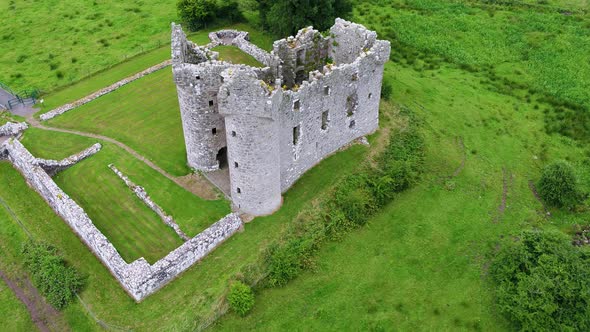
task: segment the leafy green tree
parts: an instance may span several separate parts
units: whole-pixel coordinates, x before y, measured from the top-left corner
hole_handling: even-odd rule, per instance
[[[244,316],[251,310],[255,302],[254,295],[250,287],[239,281],[237,281],[231,284],[229,295],[228,293],[227,299],[232,310],[239,314],[239,315]]]
[[[581,198],[581,195],[578,189],[578,182],[573,167],[568,163],[564,161],[558,161],[550,164],[544,168],[539,184],[539,193],[543,200],[549,204],[558,207],[570,207],[580,202]]]
[[[352,12],[352,6],[350,0],[258,0],[258,7],[263,28],[277,35],[284,36],[294,34],[300,29],[307,26],[312,25],[318,30],[323,31],[332,26],[336,17],[346,18]]]
[[[217,7],[215,0],[180,0],[177,4],[177,9],[180,19],[186,24],[190,30],[194,31],[206,26],[214,20]]]
[[[510,239],[496,256],[490,267],[490,276],[495,286],[497,307],[519,330],[532,331],[590,331],[590,253],[583,248],[573,246],[569,237],[558,231],[535,231],[522,232],[517,241]]]

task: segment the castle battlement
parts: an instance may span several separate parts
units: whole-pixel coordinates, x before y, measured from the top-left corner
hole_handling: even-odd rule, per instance
[[[337,18],[327,37],[311,27],[300,30],[296,36],[274,41],[272,52],[267,52],[251,43],[247,32],[228,30],[213,32],[209,35],[211,43],[203,47],[188,41],[180,26],[172,24],[172,66],[178,93],[189,166],[205,172],[225,167],[229,168],[231,200],[239,210],[254,215],[270,214],[279,208],[282,201],[281,196],[302,174],[324,158],[355,139],[374,132],[378,127],[378,112],[384,64],[389,59],[390,45],[388,41],[378,40],[376,33],[360,25]],[[217,53],[209,49],[219,45],[232,45],[251,55],[266,67],[260,68],[220,61]]]

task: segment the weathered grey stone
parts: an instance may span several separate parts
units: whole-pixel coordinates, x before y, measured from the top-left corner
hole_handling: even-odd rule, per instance
[[[60,161],[52,160],[37,158],[36,160],[39,166],[40,166],[46,171],[48,175],[53,176],[58,173],[99,152],[102,147],[100,143],[97,143],[85,150],[79,153],[75,154]]]
[[[280,207],[282,194],[306,171],[326,157],[356,139],[374,132],[378,127],[378,113],[384,65],[390,55],[390,42],[376,39],[376,33],[362,26],[337,18],[329,36],[325,37],[311,27],[300,30],[298,34],[275,42],[271,54],[249,43],[247,32],[226,30],[210,33],[211,44],[200,47],[188,41],[178,25],[172,24],[172,43],[173,71],[177,88],[189,165],[197,170],[208,171],[219,169],[226,156],[230,175],[232,203],[242,211],[254,215],[270,214]],[[235,45],[268,67],[262,69],[216,61],[204,56],[192,56],[188,50],[203,55],[207,49],[219,45]]]
[[[1,126],[0,127],[0,136],[11,136],[16,135],[20,133],[28,128],[28,124],[24,122],[17,123],[11,122],[7,122],[7,123]]]
[[[173,229],[182,240],[186,241],[190,239],[180,228],[179,226],[170,215],[166,214],[161,207],[154,202],[149,196],[143,187],[139,186],[134,183],[126,176],[112,164],[107,166],[125,183],[127,187],[131,189],[140,200],[158,215],[165,224]]]
[[[52,179],[39,164],[38,160],[16,139],[9,139],[0,145],[0,159],[7,158],[24,177],[29,185],[42,196],[49,205],[69,226],[90,249],[118,281],[128,294],[136,301],[140,301],[165,285],[205,256],[224,241],[230,237],[242,227],[242,221],[238,215],[234,213],[228,215],[182,245],[151,266],[143,257],[129,264],[123,260],[115,248],[103,234],[97,229],[83,209],[56,185]]]

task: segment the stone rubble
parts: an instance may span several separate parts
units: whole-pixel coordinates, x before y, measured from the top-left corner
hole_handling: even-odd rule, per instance
[[[12,122],[7,122],[7,123],[1,126],[0,127],[0,136],[11,136],[16,135],[25,130],[28,128],[28,124],[25,122],[16,123]]]
[[[41,115],[40,118],[42,121],[46,121],[85,104],[106,94],[110,93],[123,86],[147,75],[154,72],[164,68],[171,64],[171,60],[167,60],[163,62],[131,76],[117,82],[94,93],[83,98],[68,104],[61,106]]]
[[[58,186],[39,164],[38,160],[17,139],[9,139],[0,145],[0,159],[8,159],[19,172],[23,175],[27,182],[69,226],[88,247],[118,281],[128,294],[137,302],[152,294],[203,258],[244,226],[238,214],[232,213],[226,216],[158,261],[154,265],[150,265],[143,257],[129,264],[125,262],[112,244],[96,227],[83,209]]]
[[[132,190],[139,199],[159,216],[164,223],[168,226],[172,228],[183,241],[188,241],[190,238],[181,230],[179,226],[170,215],[166,214],[161,207],[154,202],[149,196],[143,187],[139,186],[134,183],[118,169],[112,164],[109,164],[108,167],[125,183],[128,188]]]

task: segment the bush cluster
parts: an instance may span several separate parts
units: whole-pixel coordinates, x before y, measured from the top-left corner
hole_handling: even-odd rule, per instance
[[[255,301],[253,292],[250,287],[240,281],[236,281],[231,285],[229,293],[227,297],[230,307],[233,311],[242,316],[244,316],[251,310],[253,306]]]
[[[508,240],[492,262],[490,269],[490,276],[495,286],[497,307],[519,330],[536,331],[590,331],[590,253],[586,250],[572,245],[569,237],[558,231],[525,231],[519,237],[519,241]]]
[[[44,296],[51,305],[58,309],[63,309],[74,300],[76,293],[82,289],[84,285],[84,280],[80,274],[72,267],[67,265],[65,261],[57,252],[57,249],[47,244],[30,241],[23,245],[22,252],[24,256],[24,264],[31,276],[33,283],[36,287]]]
[[[546,203],[556,207],[573,207],[581,201],[582,195],[578,188],[578,182],[573,167],[568,163],[564,161],[557,161],[550,164],[545,167],[538,185],[539,187],[539,194]]]
[[[225,21],[225,23],[235,23],[243,21],[244,17],[236,0],[222,1],[218,2],[214,0],[179,0],[177,3],[177,9],[178,15],[183,22],[191,31],[195,31],[218,21]]]
[[[346,176],[335,187],[332,193],[320,202],[318,207],[307,210],[296,218],[284,238],[270,246],[265,255],[267,274],[265,282],[271,287],[284,285],[299,274],[303,270],[313,268],[312,257],[324,240],[338,238],[352,229],[362,226],[381,208],[393,200],[395,194],[408,188],[417,182],[423,169],[425,145],[415,121],[406,130],[392,133],[387,147],[376,159],[375,166],[366,166],[359,172]]]

